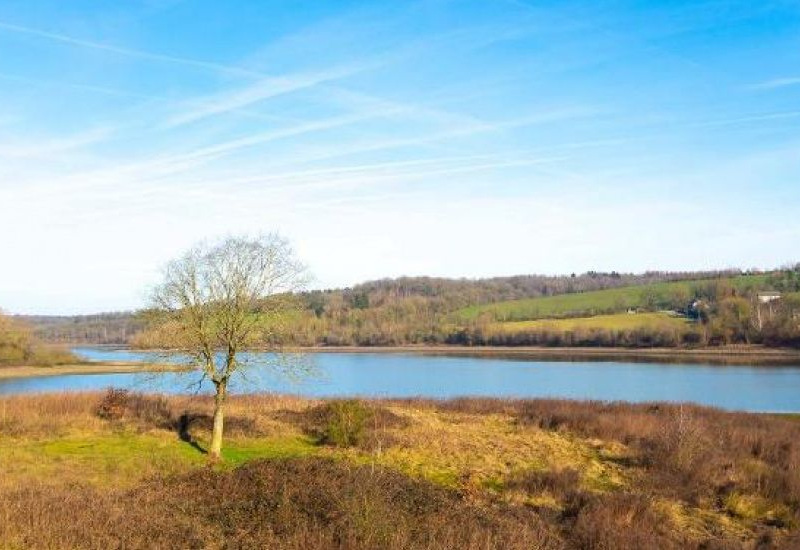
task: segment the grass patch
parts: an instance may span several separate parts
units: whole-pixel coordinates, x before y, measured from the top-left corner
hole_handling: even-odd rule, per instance
[[[230,441],[223,449],[222,454],[225,465],[233,467],[255,459],[268,459],[268,460],[306,457],[318,454],[318,449],[311,438],[304,436],[289,436],[289,437],[250,439],[242,439]]]
[[[546,319],[523,321],[515,321],[496,323],[493,328],[500,330],[512,332],[521,331],[540,330],[560,332],[597,329],[615,331],[628,331],[642,329],[657,330],[662,329],[682,331],[691,330],[694,324],[686,318],[664,312],[642,313],[630,314],[626,313],[562,319]]]
[[[197,450],[172,438],[159,435],[121,433],[100,435],[72,436],[51,440],[46,439],[30,441],[19,439],[3,442],[0,446],[0,461],[4,466],[4,482],[40,482],[49,484],[80,483],[98,485],[129,486],[151,475],[181,472],[204,464],[205,458]]]

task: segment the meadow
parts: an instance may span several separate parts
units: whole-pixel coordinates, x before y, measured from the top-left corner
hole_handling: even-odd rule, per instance
[[[211,402],[207,397],[169,397],[112,392],[4,397],[0,401],[0,548],[211,548],[254,547],[289,548],[528,548],[568,549],[681,548],[796,548],[800,540],[800,423],[796,418],[726,412],[689,405],[637,405],[555,400],[501,400],[497,399],[326,401],[271,395],[239,396],[230,400],[224,461],[210,465],[204,452],[209,437]]]
[[[659,302],[682,300],[688,304],[694,288],[712,283],[712,280],[687,280],[689,281],[665,282],[593,291],[547,296],[466,307],[457,311],[454,317],[467,321],[474,320],[486,315],[496,321],[521,321],[552,318],[585,317],[622,312],[631,309],[651,307]],[[767,281],[768,275],[744,275],[736,277],[720,279],[734,288],[742,290],[763,285]]]
[[[638,313],[634,314],[624,313],[560,319],[543,319],[524,321],[512,321],[496,323],[493,327],[500,330],[515,332],[516,331],[557,331],[564,332],[568,331],[589,330],[629,331],[638,329],[687,331],[692,329],[695,325],[683,317],[665,312],[655,312],[651,313]]]

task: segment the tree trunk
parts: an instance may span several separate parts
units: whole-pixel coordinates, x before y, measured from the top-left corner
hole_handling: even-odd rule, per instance
[[[215,406],[213,422],[212,438],[209,453],[210,457],[215,460],[221,459],[221,453],[223,433],[224,415],[224,403],[226,395],[226,383],[220,383],[216,385]]]

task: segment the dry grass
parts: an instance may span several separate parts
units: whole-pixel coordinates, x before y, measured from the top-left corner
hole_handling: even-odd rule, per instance
[[[800,423],[791,418],[731,413],[691,406],[609,404],[547,400],[389,400],[365,402],[365,435],[356,445],[342,448],[320,444],[319,431],[331,403],[271,395],[235,397],[229,403],[225,463],[208,468],[203,450],[209,437],[211,400],[204,398],[127,395],[109,409],[101,393],[0,397],[0,548],[231,547],[319,548],[789,548],[796,547],[800,513]]]

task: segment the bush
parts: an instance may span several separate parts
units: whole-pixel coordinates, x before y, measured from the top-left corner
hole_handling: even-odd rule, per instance
[[[387,429],[405,426],[409,420],[373,402],[351,399],[330,401],[302,412],[284,411],[280,414],[284,420],[294,423],[299,426],[309,435],[316,439],[319,444],[341,447],[358,447],[369,450],[379,450],[392,444],[393,438]]]
[[[519,489],[531,494],[538,494],[546,491],[555,495],[560,495],[565,494],[576,489],[580,483],[581,477],[580,473],[576,470],[571,468],[554,471],[531,470],[517,473],[511,477],[507,483],[507,488]]]
[[[324,443],[340,447],[352,447],[360,444],[364,441],[367,423],[372,418],[372,411],[363,403],[357,400],[346,400],[331,402],[327,407],[325,423],[321,439]]]
[[[625,494],[613,494],[602,498],[587,497],[580,503],[573,524],[568,533],[574,548],[590,550],[615,550],[622,549],[655,550],[681,549],[702,546],[693,544],[676,533],[670,518],[660,511],[644,496]]]
[[[112,388],[108,389],[103,398],[98,405],[96,411],[97,416],[106,420],[114,421],[122,419],[125,415],[128,402],[129,394],[127,390]]]

